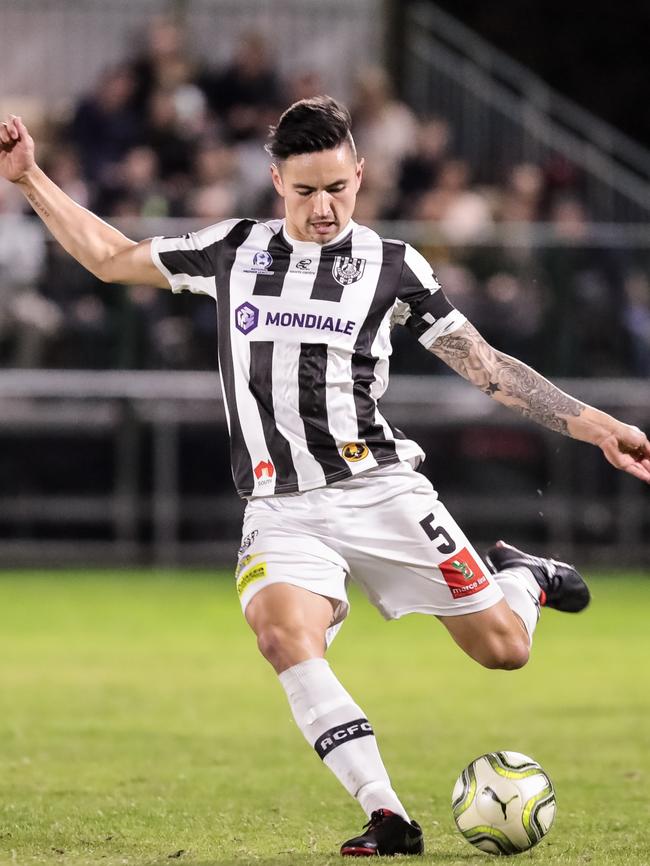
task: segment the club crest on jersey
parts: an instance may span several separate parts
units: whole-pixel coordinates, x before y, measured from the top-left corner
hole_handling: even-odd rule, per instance
[[[366,259],[343,256],[336,256],[332,268],[332,274],[334,278],[340,285],[345,286],[349,285],[360,280],[363,275],[366,263]]]
[[[249,303],[245,302],[235,309],[235,324],[237,329],[243,334],[247,334],[258,326],[259,318],[259,311],[256,307]]]
[[[362,460],[369,454],[369,450],[366,444],[362,442],[351,442],[343,446],[342,451],[342,456],[349,462],[357,462]]]

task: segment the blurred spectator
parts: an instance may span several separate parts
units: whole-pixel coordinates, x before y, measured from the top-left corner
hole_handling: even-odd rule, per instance
[[[61,323],[61,316],[57,306],[43,297],[37,289],[37,284],[45,259],[45,233],[40,223],[21,213],[22,197],[10,184],[2,183],[0,187],[0,357],[13,366],[28,367],[38,366],[43,362],[46,344],[57,332]]]
[[[198,150],[195,156],[191,190],[188,196],[187,209],[189,215],[200,217],[210,222],[231,217],[236,213],[238,205],[239,175],[239,165],[236,151],[219,143],[205,142]]]
[[[188,176],[191,169],[194,146],[192,133],[185,129],[178,112],[173,92],[159,89],[153,92],[148,107],[148,113],[141,141],[155,152],[158,159],[160,176],[163,180],[174,179],[178,181],[180,176]]]
[[[46,165],[47,173],[74,201],[85,207],[89,207],[91,202],[91,193],[87,182],[84,176],[82,165],[76,153],[70,148],[64,149],[54,149]]]
[[[86,179],[92,182],[111,183],[113,170],[129,149],[139,142],[142,130],[140,119],[131,105],[136,81],[128,66],[122,65],[109,70],[102,75],[94,93],[83,100],[76,111],[70,130],[70,137],[78,152]]]
[[[413,148],[417,135],[418,125],[415,117],[406,104],[394,98],[386,72],[378,67],[369,67],[359,75],[352,110],[354,135],[359,155],[366,158],[365,183],[369,189],[393,194],[396,188],[400,163]]]
[[[300,100],[317,96],[326,92],[327,88],[319,71],[315,69],[308,69],[300,72],[289,79],[286,86],[286,104],[289,105]]]
[[[464,244],[481,239],[493,224],[492,210],[488,196],[470,187],[470,168],[466,161],[458,159],[451,159],[444,162],[440,168],[437,185],[422,196],[415,211],[416,218],[436,222],[446,238],[456,244]]]
[[[530,223],[540,219],[545,186],[544,174],[539,166],[529,163],[520,163],[511,168],[502,197],[499,215],[500,219],[505,222],[521,222]]]
[[[555,203],[550,214],[554,237],[552,245],[540,251],[540,259],[548,292],[548,300],[545,319],[545,342],[547,357],[544,373],[567,376],[609,376],[624,375],[629,362],[623,324],[625,304],[624,291],[624,262],[619,252],[591,242],[586,214],[582,203],[574,198],[562,198]]]
[[[398,181],[398,199],[395,209],[395,216],[408,219],[413,217],[421,197],[436,185],[442,162],[446,158],[451,135],[448,122],[441,118],[432,118],[420,124],[417,131],[414,150],[404,157],[400,165]]]
[[[61,319],[56,334],[56,339],[48,349],[47,365],[77,368],[109,368],[115,361],[112,345],[114,326],[110,308],[117,304],[119,288],[100,283],[56,243],[48,243],[47,248],[47,258],[40,284],[41,292],[60,312]]]
[[[169,89],[178,85],[178,68],[184,69],[184,79],[188,81],[192,79],[188,72],[188,53],[182,28],[169,18],[157,16],[151,20],[145,35],[145,44],[142,52],[131,65],[131,69],[134,81],[132,103],[139,113],[145,113],[154,90]]]
[[[116,167],[114,175],[115,185],[111,188],[105,187],[96,207],[103,213],[110,216],[161,217],[170,215],[171,203],[159,177],[159,161],[156,153],[151,147],[139,146],[131,149]]]
[[[650,280],[646,271],[642,270],[634,270],[629,274],[625,283],[625,307],[623,315],[623,321],[631,346],[633,371],[636,375],[646,377],[650,376]]]
[[[282,107],[283,99],[279,79],[269,55],[267,39],[260,33],[252,31],[241,38],[235,53],[232,64],[223,71],[204,73],[199,80],[210,107],[224,127],[227,140],[234,142],[257,138],[265,138],[270,124],[275,121]]]

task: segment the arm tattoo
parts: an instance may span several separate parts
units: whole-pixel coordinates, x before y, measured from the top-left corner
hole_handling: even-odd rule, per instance
[[[50,217],[50,213],[44,205],[38,200],[34,194],[31,191],[27,193],[27,197],[30,202],[35,210],[44,217]]]
[[[433,345],[430,350],[457,372],[490,396],[522,415],[554,431],[569,435],[568,418],[578,418],[586,405],[567,395],[526,364],[500,352],[491,347],[471,324],[466,323],[461,329],[447,336],[440,337]]]

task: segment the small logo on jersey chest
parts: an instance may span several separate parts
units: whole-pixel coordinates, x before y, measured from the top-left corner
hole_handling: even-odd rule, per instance
[[[245,302],[235,309],[235,324],[237,329],[243,334],[247,334],[258,326],[259,318],[259,311],[256,307],[249,303]]]
[[[336,256],[332,268],[332,274],[334,278],[340,285],[345,286],[349,285],[361,279],[365,270],[366,259],[343,256]]]
[[[369,455],[369,450],[366,444],[362,442],[351,442],[343,446],[342,451],[342,456],[349,462],[357,462],[362,460]]]
[[[274,271],[269,270],[273,264],[273,257],[267,250],[259,250],[253,256],[251,266],[243,269],[245,273],[252,273],[266,275],[273,275]]]
[[[273,263],[273,259],[271,255],[268,251],[263,250],[255,253],[253,260],[253,267],[258,268],[263,270],[267,270]]]

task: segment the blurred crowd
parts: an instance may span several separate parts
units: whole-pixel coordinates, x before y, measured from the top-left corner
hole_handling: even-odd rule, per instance
[[[529,362],[551,376],[647,376],[650,372],[650,251],[608,248],[592,236],[589,216],[581,200],[579,170],[559,159],[544,165],[514,164],[500,177],[470,164],[455,149],[454,130],[445,117],[418,117],[396,97],[382,68],[360,69],[355,89],[348,97],[358,150],[367,163],[356,214],[358,221],[412,220],[431,227],[431,242],[419,248],[430,259],[450,298],[496,346]],[[32,118],[41,165],[73,199],[119,225],[133,218],[191,218],[197,227],[233,216],[281,216],[280,204],[270,185],[264,143],[269,127],[290,102],[329,90],[319,71],[307,69],[287,80],[279,74],[267,41],[259,32],[244,33],[226,68],[211,68],[194,57],[181,29],[171,20],[155,19],[138,56],[106,71],[66,116]],[[4,366],[208,368],[215,364],[214,309],[209,299],[179,297],[145,287],[103,286],[46,238],[36,218],[26,214],[23,199],[8,183],[0,185],[0,361]],[[393,369],[400,372],[436,371],[428,355],[399,333]],[[505,244],[492,239],[503,225],[517,224],[517,242]],[[548,244],[534,242],[533,223],[544,222]]]

